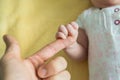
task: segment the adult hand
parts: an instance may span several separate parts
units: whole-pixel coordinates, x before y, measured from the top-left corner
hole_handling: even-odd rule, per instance
[[[70,80],[70,75],[68,71],[66,70],[67,64],[66,60],[62,57],[58,57],[54,59],[50,62],[47,64],[45,64],[46,61],[53,56],[59,51],[63,49],[67,44],[60,40],[58,40],[48,45],[34,54],[33,56],[29,57],[26,59],[22,59],[20,55],[20,49],[18,43],[13,37],[6,35],[4,37],[5,44],[6,42],[6,47],[7,47],[4,55],[0,61],[0,78],[3,78],[1,80]]]

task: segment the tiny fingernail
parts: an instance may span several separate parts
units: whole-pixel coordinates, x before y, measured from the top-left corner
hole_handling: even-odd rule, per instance
[[[42,76],[46,76],[47,72],[48,71],[44,68],[43,68],[40,73],[41,73]]]

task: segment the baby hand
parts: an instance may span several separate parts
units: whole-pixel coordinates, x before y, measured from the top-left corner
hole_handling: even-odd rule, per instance
[[[64,39],[62,40],[67,39],[70,37],[72,39],[72,43],[75,43],[77,41],[78,33],[78,24],[75,22],[70,22],[72,23],[65,25],[67,26],[63,25],[60,26],[56,35],[56,39]],[[71,42],[71,41],[70,40],[70,42]]]

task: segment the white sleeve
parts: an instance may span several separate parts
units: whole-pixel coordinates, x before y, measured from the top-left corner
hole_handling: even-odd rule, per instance
[[[86,11],[83,12],[83,13],[79,15],[76,21],[77,25],[78,24],[80,28],[84,29],[85,18],[86,16]]]
[[[81,14],[80,17],[79,15],[76,21],[76,23],[80,26],[78,27],[83,28],[83,24],[81,16],[82,18]]]

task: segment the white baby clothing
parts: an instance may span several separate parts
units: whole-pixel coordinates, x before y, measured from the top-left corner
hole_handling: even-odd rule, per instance
[[[78,18],[76,22],[77,22],[80,27],[81,28],[85,30],[89,40],[89,51],[88,55],[89,71],[89,80],[120,80],[120,5],[116,5],[116,6],[109,7],[101,9],[93,7],[92,7],[84,11]]]

